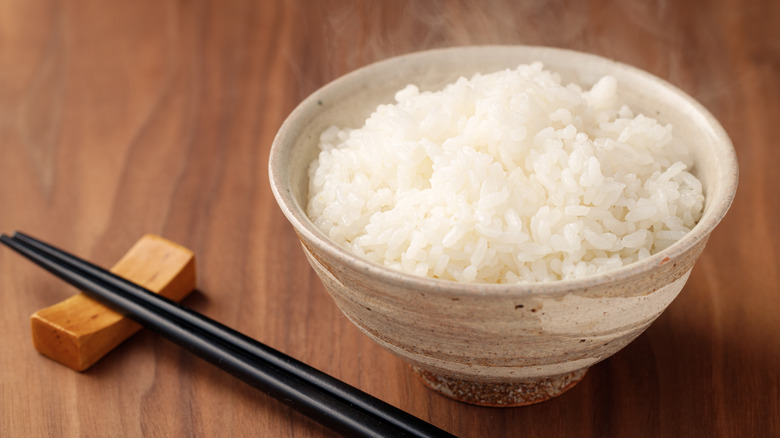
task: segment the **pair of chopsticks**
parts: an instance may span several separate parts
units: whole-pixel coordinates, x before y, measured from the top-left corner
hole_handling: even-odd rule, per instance
[[[25,234],[17,232],[12,237],[2,234],[0,241],[47,270],[111,308],[237,377],[326,426],[347,436],[374,437],[452,437],[452,435],[403,411],[232,329],[99,267]]]

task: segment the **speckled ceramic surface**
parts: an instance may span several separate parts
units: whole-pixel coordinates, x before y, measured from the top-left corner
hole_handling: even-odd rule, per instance
[[[271,185],[281,209],[298,233],[308,260],[343,313],[373,340],[409,362],[428,386],[454,399],[491,406],[515,406],[546,400],[570,388],[580,380],[588,367],[610,356],[641,334],[679,294],[710,234],[728,210],[737,187],[737,164],[734,150],[722,127],[701,105],[671,85],[640,70],[596,56],[558,49],[520,46],[458,47],[406,55],[365,67],[330,83],[310,96],[292,112],[279,131],[272,148],[269,163]],[[567,80],[589,86],[606,73],[617,77],[621,96],[637,111],[674,124],[675,134],[691,145],[696,157],[696,174],[702,181],[706,198],[704,215],[695,228],[682,240],[651,257],[609,273],[576,280],[530,285],[483,285],[456,283],[407,275],[359,259],[332,243],[306,217],[307,167],[316,154],[319,135],[329,125],[358,127],[378,104],[390,102],[395,91],[412,82],[424,89],[435,89],[462,76],[508,68],[538,60]]]

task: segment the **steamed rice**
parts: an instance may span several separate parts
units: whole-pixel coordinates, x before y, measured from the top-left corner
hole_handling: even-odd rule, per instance
[[[537,63],[494,73],[460,79],[437,92],[422,92],[412,84],[397,92],[394,104],[380,105],[359,129],[331,127],[321,134],[319,156],[310,165],[308,216],[336,243],[369,261],[418,275],[457,281],[495,283],[535,282],[577,278],[618,268],[667,247],[687,233],[700,218],[704,200],[701,183],[692,173],[693,159],[688,147],[672,135],[672,127],[633,111],[620,101],[616,79],[606,75],[588,90],[574,84],[562,84],[559,76]]]

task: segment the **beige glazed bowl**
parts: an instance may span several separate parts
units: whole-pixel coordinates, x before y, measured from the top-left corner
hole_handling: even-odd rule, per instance
[[[307,258],[342,312],[368,336],[409,363],[428,386],[452,398],[471,403],[494,406],[515,406],[543,401],[561,393],[578,382],[590,366],[614,354],[646,330],[680,292],[708,238],[731,204],[737,185],[737,162],[733,147],[722,127],[701,105],[675,87],[641,70],[593,55],[552,48],[517,46],[479,46],[454,48],[415,53],[382,61],[341,77],[312,94],[293,111],[281,127],[271,149],[269,166],[271,185],[278,204],[298,234]],[[589,86],[607,73],[617,78],[621,97],[636,111],[674,125],[674,132],[695,150],[695,173],[702,181],[706,197],[704,215],[692,231],[675,244],[643,260],[608,273],[575,280],[525,285],[468,284],[411,276],[360,259],[333,243],[313,225],[305,213],[308,187],[307,167],[317,154],[320,133],[330,125],[358,128],[378,104],[392,102],[394,92],[413,82],[423,90],[437,89],[461,76],[490,72],[540,60],[546,68],[560,73],[564,81]]]

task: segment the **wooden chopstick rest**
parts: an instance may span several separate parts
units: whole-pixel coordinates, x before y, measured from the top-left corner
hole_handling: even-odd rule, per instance
[[[84,371],[142,327],[138,324],[82,293],[79,293],[61,302],[35,312],[31,318],[32,335],[34,346],[37,351],[77,371]],[[145,235],[110,269],[113,273],[175,301],[180,301],[196,288],[195,258],[193,251],[155,235]]]

